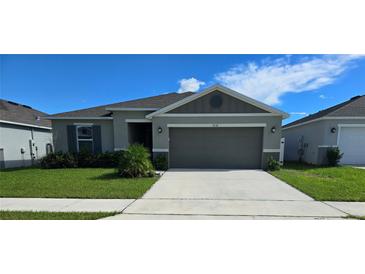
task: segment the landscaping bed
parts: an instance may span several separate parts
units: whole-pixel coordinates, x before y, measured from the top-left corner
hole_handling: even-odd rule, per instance
[[[274,176],[298,189],[317,200],[324,201],[354,201],[361,202],[365,201],[365,170],[353,168],[348,166],[330,167],[322,167],[293,163],[285,164],[280,170],[269,172]]]
[[[158,178],[154,177],[142,178],[124,178],[120,177],[114,168],[78,168],[54,169],[24,168],[26,169],[17,169],[0,171],[0,197],[48,198],[104,198],[133,199],[140,198],[155,182]]]

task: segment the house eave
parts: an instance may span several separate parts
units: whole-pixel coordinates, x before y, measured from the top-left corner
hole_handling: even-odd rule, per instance
[[[8,121],[4,120],[0,120],[0,123],[10,124],[15,125],[29,127],[44,129],[50,130],[52,129],[51,127],[41,126],[31,124],[23,123]]]
[[[364,119],[365,121],[365,116],[352,116],[354,117],[348,116],[332,116],[330,117],[322,117],[304,122],[297,124],[291,126],[285,127],[282,128],[283,131],[289,129],[294,128],[299,126],[303,126],[307,124],[313,123],[318,121],[327,120],[347,120],[352,119],[356,120],[361,119],[359,120]]]
[[[156,111],[160,108],[132,108],[118,107],[120,108],[116,107],[113,107],[109,108],[105,108],[106,110],[111,111]]]
[[[283,115],[272,113],[166,113],[162,114],[159,114],[152,117],[260,117],[277,116],[281,116]],[[148,115],[145,117],[148,118]]]
[[[46,119],[53,120],[113,120],[113,117],[45,117]]]

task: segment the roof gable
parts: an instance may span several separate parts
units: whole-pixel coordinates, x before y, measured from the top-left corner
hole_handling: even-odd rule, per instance
[[[168,113],[268,113],[268,111],[238,99],[232,96],[222,92],[218,90],[216,90],[199,98],[167,112]]]
[[[216,113],[224,113],[230,114],[237,113],[236,111],[240,111],[242,113],[258,113],[256,114],[268,113],[282,116],[286,119],[289,115],[288,114],[242,94],[227,88],[220,85],[215,85],[199,93],[194,94],[175,103],[165,107],[150,114],[146,116],[148,118],[169,113],[177,113],[181,112],[188,113],[200,105],[203,112],[198,113],[214,113],[216,112],[210,112],[207,110],[213,110],[208,107],[201,106],[209,99],[209,97],[203,98],[210,94],[220,93],[224,94],[225,98],[231,98],[230,101],[235,103],[235,107],[229,106],[230,105],[225,106],[225,112],[220,111]]]

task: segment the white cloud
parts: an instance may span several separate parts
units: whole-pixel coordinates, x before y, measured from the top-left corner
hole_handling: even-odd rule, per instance
[[[304,116],[309,115],[305,112],[292,112],[289,114],[294,115],[300,115]]]
[[[280,97],[285,94],[290,92],[295,93],[314,90],[333,83],[336,79],[353,65],[355,60],[365,56],[351,55],[325,55],[320,57],[303,58],[295,62],[291,62],[291,57],[280,58],[273,60],[266,60],[259,64],[253,62],[246,64],[237,65],[224,72],[215,75],[215,80],[224,85],[232,89],[269,104],[276,104],[280,103]]]
[[[327,97],[324,95],[322,94],[318,96],[320,97],[318,98],[322,99],[326,99]]]
[[[201,81],[198,80],[192,77],[193,78],[186,79],[182,79],[177,82],[180,84],[180,87],[178,91],[180,93],[190,91],[195,92],[199,90],[201,85],[205,85],[205,82]]]

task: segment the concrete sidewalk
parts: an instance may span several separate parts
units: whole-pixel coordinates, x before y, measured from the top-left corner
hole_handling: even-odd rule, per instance
[[[356,216],[365,216],[365,202],[323,202],[348,214]]]
[[[154,199],[139,199],[123,211],[127,214],[164,215],[192,215],[223,216],[254,216],[299,217],[345,217],[347,214],[331,206],[318,201],[282,201],[228,200],[186,200]]]
[[[110,217],[103,218],[103,220],[348,220],[341,217],[302,217],[280,216],[239,216],[209,215],[158,215],[154,214],[154,215],[130,214],[118,214]]]
[[[37,211],[60,212],[110,212],[123,213],[105,219],[145,220],[154,219],[162,220],[177,219],[191,219],[204,220],[215,219],[219,220],[224,219],[228,220],[245,219],[335,219],[339,219],[350,215],[365,216],[365,202],[331,202],[309,201],[266,201],[244,200],[231,200],[159,199],[64,199],[40,198],[0,198],[0,211]]]
[[[5,211],[36,211],[59,212],[121,212],[135,200],[133,199],[64,199],[42,198],[0,198],[0,210]]]

